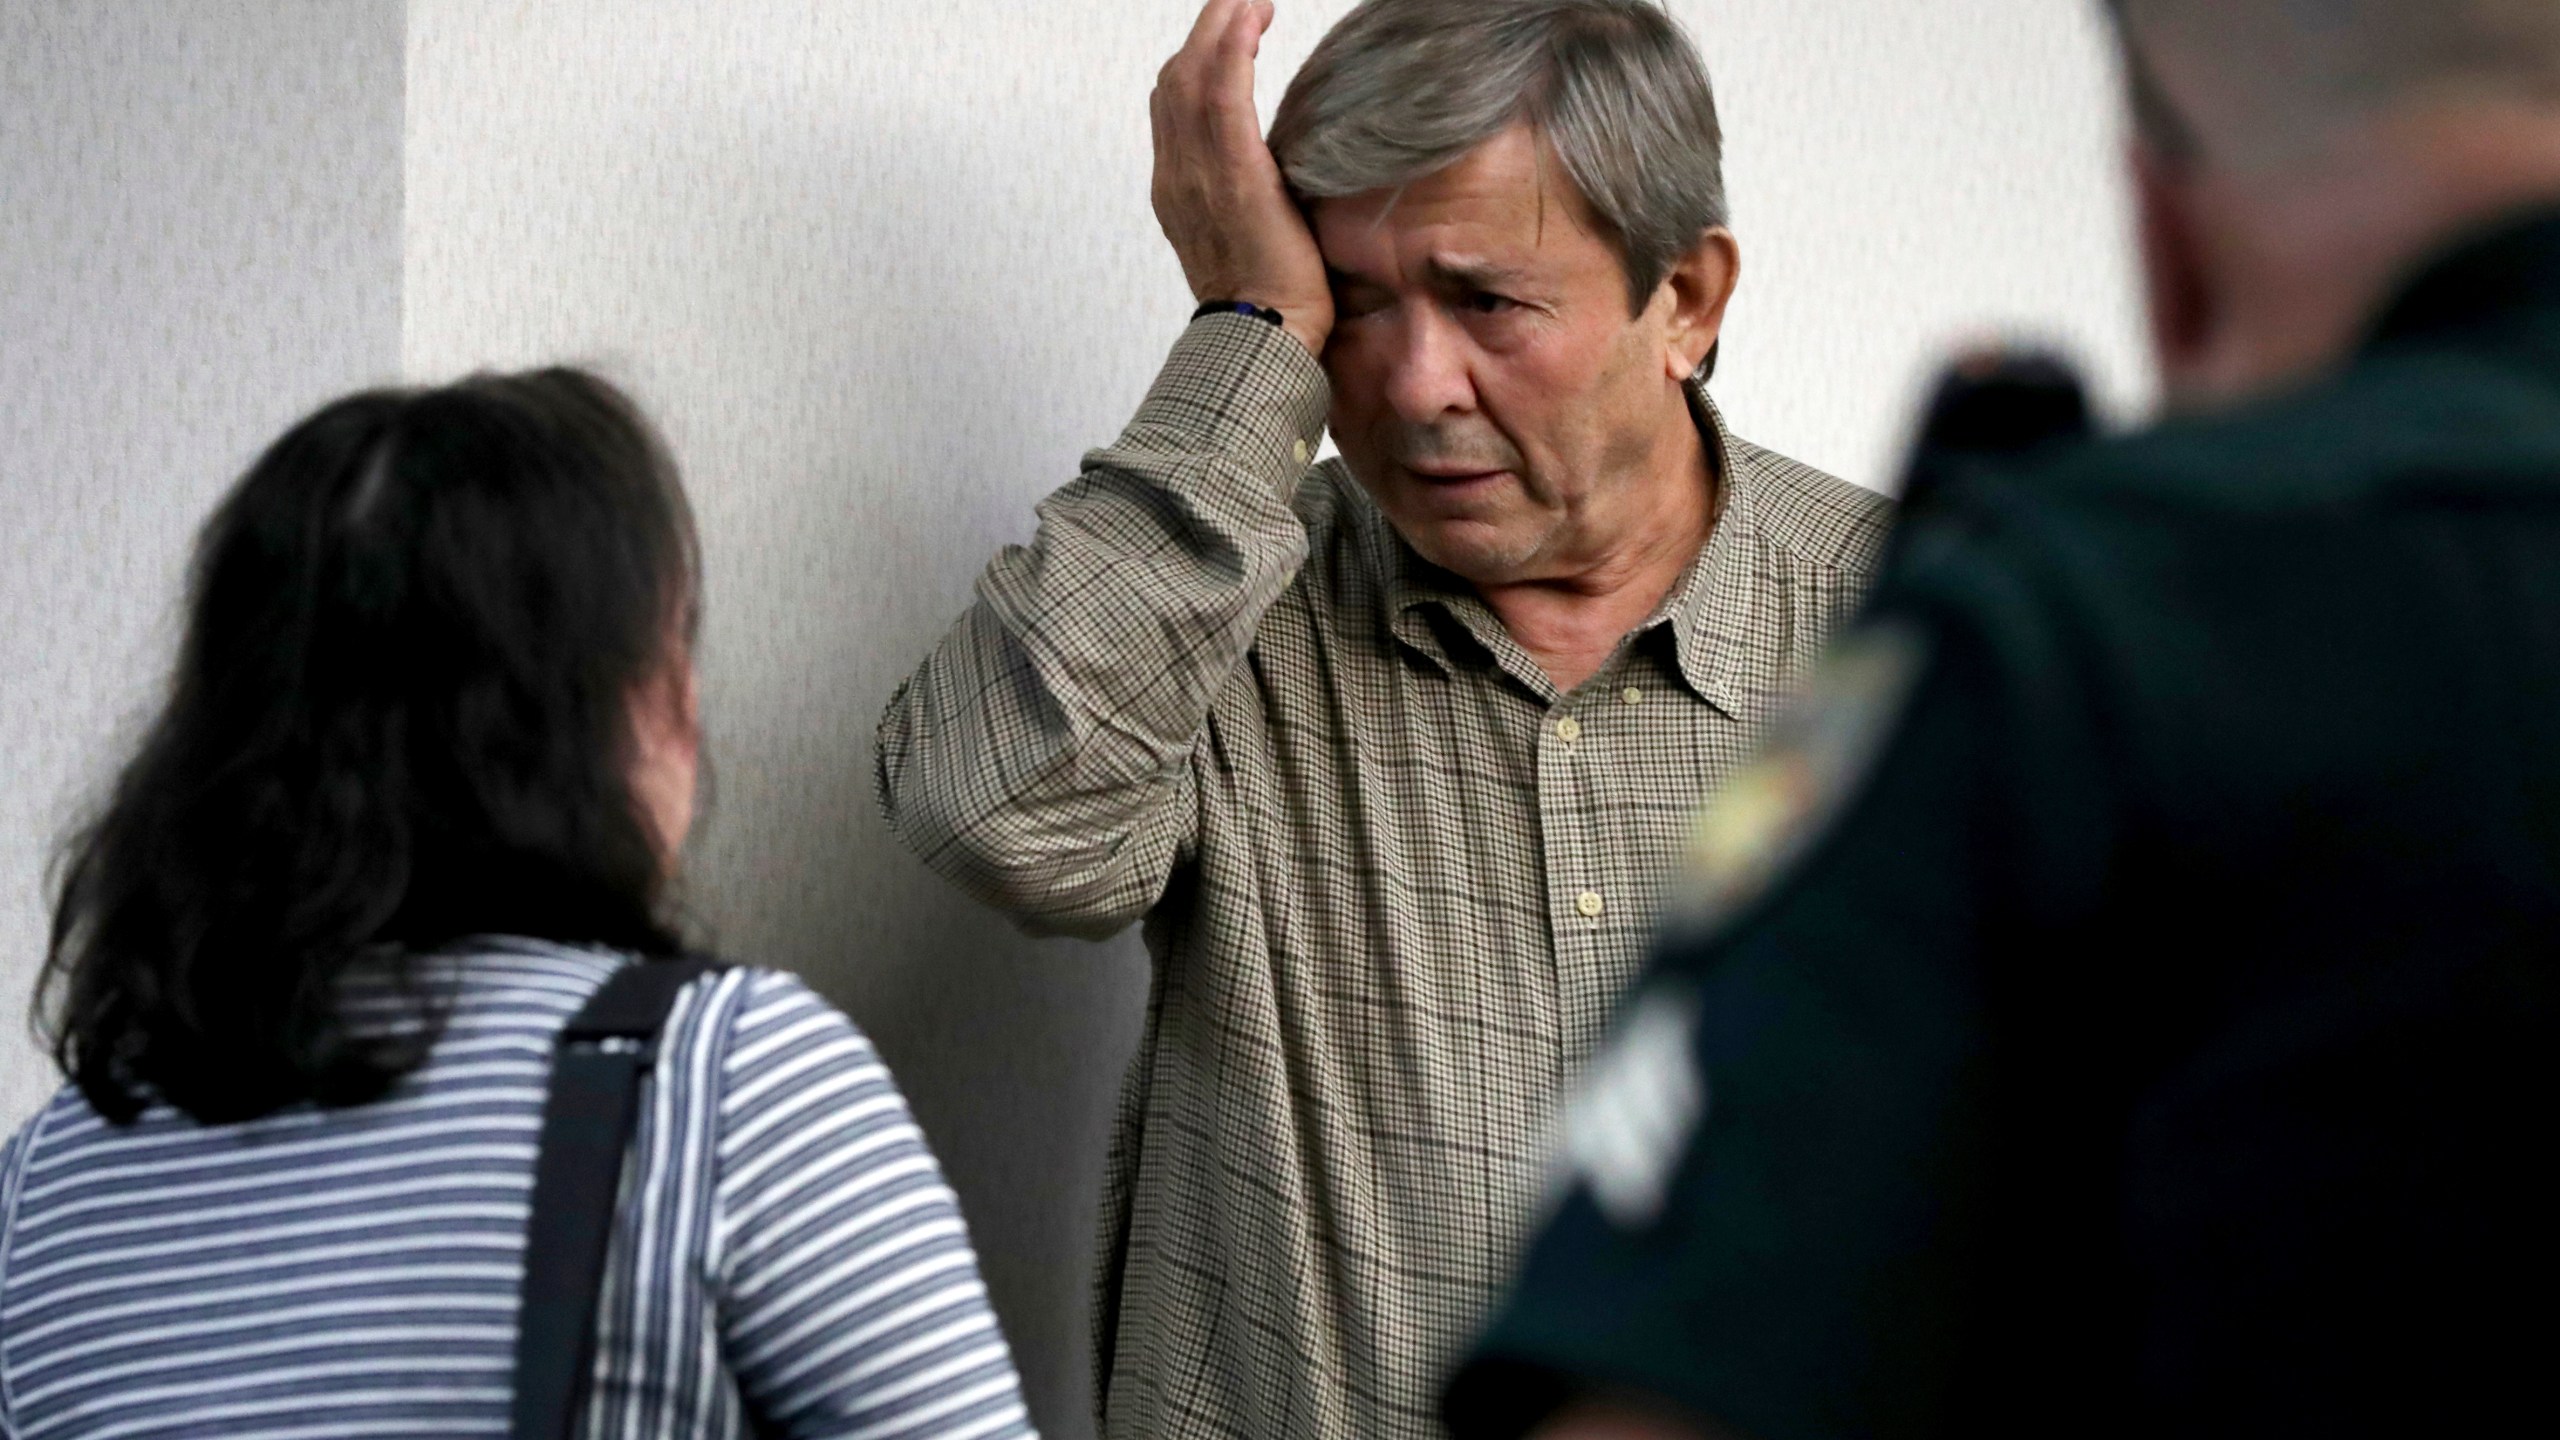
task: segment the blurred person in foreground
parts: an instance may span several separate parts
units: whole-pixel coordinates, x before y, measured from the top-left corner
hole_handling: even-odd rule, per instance
[[[1211,0],[1154,91],[1156,213],[1201,305],[1128,428],[1041,506],[1038,538],[993,560],[972,608],[891,702],[879,733],[879,791],[891,825],[931,866],[1035,930],[1103,937],[1144,918],[1155,986],[1116,1135],[1096,1303],[1098,1413],[1111,1438],[1436,1434],[1435,1385],[1484,1313],[1534,1212],[1541,1136],[1639,962],[1689,813],[1747,754],[1777,696],[1866,592],[1888,502],[1732,436],[1704,386],[1740,261],[1724,212],[1715,103],[1695,50],[1646,0],[1368,0],[1326,35],[1282,97],[1267,146],[1253,106],[1254,60],[1268,5]],[[1314,463],[1328,420],[1342,458]]]
[[[2548,1408],[2556,1195],[2549,1165],[2560,947],[2560,5],[2534,0],[2128,0],[2115,9],[2136,81],[2135,163],[2151,311],[2173,416],[2145,434],[1934,466],[1870,614],[1819,673],[1804,711],[1704,817],[1659,956],[1566,1122],[1560,1203],[1504,1312],[1447,1398],[1456,1433],[1479,1437],[2083,1435],[2324,1436],[2505,1433]]]
[[[556,1036],[609,974],[677,954],[669,894],[693,811],[699,738],[692,648],[700,604],[695,535],[675,470],[638,412],[600,379],[560,369],[342,398],[296,426],[251,467],[203,531],[172,690],[98,819],[67,849],[48,959],[49,1021],[69,1084],[0,1150],[0,1434],[16,1437],[505,1434],[536,1146]],[[1029,1433],[1018,1384],[955,1203],[879,1057],[845,1017],[786,974],[732,967],[691,982],[660,1034],[609,1250],[586,1434],[999,1437]]]

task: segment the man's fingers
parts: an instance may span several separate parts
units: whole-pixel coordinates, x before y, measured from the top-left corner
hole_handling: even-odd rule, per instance
[[[1204,118],[1208,137],[1225,166],[1244,166],[1243,174],[1249,174],[1253,171],[1252,157],[1263,144],[1258,115],[1249,93],[1241,95],[1221,94],[1210,99],[1205,108]]]
[[[1239,0],[1227,28],[1218,38],[1213,65],[1202,99],[1207,123],[1217,147],[1232,155],[1241,155],[1260,144],[1260,124],[1254,103],[1255,61],[1260,37],[1271,20],[1271,8],[1258,0]]]
[[[1177,100],[1187,101],[1198,95],[1203,88],[1214,83],[1217,51],[1242,0],[1208,0],[1181,48],[1161,66],[1157,79],[1158,87]]]
[[[1273,12],[1268,5],[1259,3],[1239,3],[1227,26],[1217,39],[1211,85],[1214,90],[1240,86],[1249,97],[1253,82],[1254,66],[1260,39],[1271,20]]]
[[[1259,120],[1253,103],[1254,63],[1260,36],[1270,23],[1272,8],[1259,0],[1209,0],[1183,49],[1163,68],[1151,109],[1159,155],[1201,147],[1231,157],[1242,158],[1261,144]]]
[[[1207,0],[1184,44],[1174,60],[1178,64],[1184,57],[1204,54],[1214,48],[1244,0]]]
[[[1258,51],[1259,40],[1272,21],[1274,11],[1270,5],[1259,0],[1239,0],[1227,24],[1218,36],[1216,47],[1222,62],[1230,64],[1239,58],[1249,61]]]

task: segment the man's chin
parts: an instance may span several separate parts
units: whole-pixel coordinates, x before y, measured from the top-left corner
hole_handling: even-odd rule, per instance
[[[1467,520],[1438,520],[1413,523],[1395,521],[1399,533],[1425,561],[1477,586],[1515,582],[1537,554],[1536,544],[1525,541],[1512,529],[1487,522]]]
[[[1539,528],[1533,506],[1526,515],[1517,500],[1488,495],[1472,503],[1457,502],[1445,491],[1418,494],[1369,484],[1355,467],[1354,474],[1400,536],[1424,560],[1478,586],[1513,582],[1537,559],[1550,532]]]

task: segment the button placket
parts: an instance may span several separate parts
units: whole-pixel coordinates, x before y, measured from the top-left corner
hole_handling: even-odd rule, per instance
[[[1597,933],[1608,904],[1602,892],[1588,887],[1591,867],[1598,862],[1593,837],[1579,833],[1591,778],[1583,768],[1592,757],[1580,747],[1593,733],[1577,715],[1550,711],[1544,728],[1559,744],[1540,756],[1542,825],[1547,837],[1548,884],[1557,919],[1557,961],[1569,969],[1581,961],[1579,938]]]
[[[1584,728],[1561,698],[1537,718],[1538,742],[1535,747],[1544,884],[1552,955],[1560,998],[1578,988],[1577,973],[1582,970],[1585,923],[1581,923],[1576,902],[1587,886],[1590,836],[1585,835],[1583,755],[1579,748]]]

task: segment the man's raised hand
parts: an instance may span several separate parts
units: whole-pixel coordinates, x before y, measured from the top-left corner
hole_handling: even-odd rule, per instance
[[[1262,136],[1253,97],[1254,61],[1274,11],[1268,0],[1208,0],[1184,45],[1162,69],[1150,100],[1154,139],[1153,206],[1197,300],[1241,300],[1278,311],[1288,331],[1320,355],[1333,322],[1332,299],[1320,253]]]

